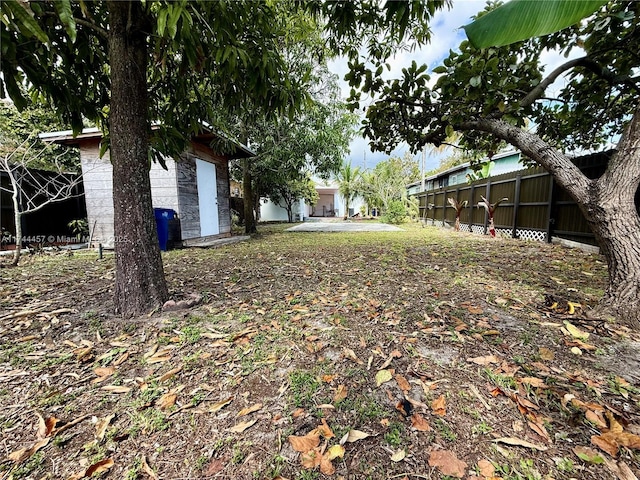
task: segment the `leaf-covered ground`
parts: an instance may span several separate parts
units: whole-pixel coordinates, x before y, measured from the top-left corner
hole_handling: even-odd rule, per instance
[[[113,259],[97,260],[94,253],[32,257],[18,269],[0,269],[0,386],[1,478],[101,478],[369,479],[459,478],[478,479],[631,479],[640,474],[640,336],[621,325],[584,319],[583,314],[601,295],[607,271],[600,257],[557,246],[487,238],[410,225],[405,232],[341,234],[286,233],[283,226],[273,226],[247,242],[219,248],[176,251],[163,255],[167,277],[176,300],[197,292],[204,300],[198,307],[125,321],[112,315]]]

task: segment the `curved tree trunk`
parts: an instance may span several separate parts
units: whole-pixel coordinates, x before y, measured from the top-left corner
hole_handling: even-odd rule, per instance
[[[145,16],[140,2],[108,1],[110,26],[109,35],[109,55],[111,74],[111,94],[109,119],[110,139],[110,154],[113,167],[113,189],[116,271],[115,300],[116,311],[126,317],[140,315],[160,306],[168,297],[152,204],[149,174],[149,130],[147,100],[147,42],[145,32]]]
[[[610,161],[605,173],[598,180],[589,180],[565,155],[546,143],[536,135],[498,120],[472,120],[458,126],[464,130],[478,130],[491,133],[515,146],[546,169],[577,203],[594,233],[608,265],[609,278],[606,293],[596,309],[592,313],[596,316],[616,316],[621,322],[640,329],[640,217],[634,200],[640,184],[640,108],[638,108],[619,142],[617,152]]]

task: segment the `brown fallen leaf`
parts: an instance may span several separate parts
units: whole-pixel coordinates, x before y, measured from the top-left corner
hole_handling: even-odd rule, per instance
[[[446,414],[446,400],[444,395],[442,395],[436,399],[432,401],[431,406],[432,409],[435,414],[441,416],[445,416]]]
[[[301,453],[310,451],[317,447],[320,443],[320,433],[310,433],[304,436],[299,436],[289,435],[288,440],[294,450]]]
[[[95,427],[96,429],[96,437],[100,440],[104,439],[107,429],[115,416],[115,413],[111,414],[98,420]]]
[[[174,406],[176,402],[177,398],[177,394],[171,391],[162,395],[156,402],[156,406],[161,410],[166,410]]]
[[[114,466],[114,460],[109,458],[105,459],[99,461],[92,465],[85,471],[84,476],[88,478],[95,474],[99,474],[106,471],[110,469]]]
[[[325,475],[330,476],[334,474],[335,472],[335,467],[327,455],[322,455],[321,459],[320,460],[320,471]]]
[[[503,443],[508,445],[517,446],[533,449],[540,451],[546,451],[548,448],[544,446],[534,444],[525,440],[513,437],[501,437],[492,441],[498,443]]]
[[[109,385],[101,387],[101,390],[104,390],[113,393],[121,394],[123,393],[127,393],[131,391],[131,387],[122,386],[114,385]]]
[[[350,359],[360,365],[364,363],[360,358],[359,359],[353,350],[348,348],[344,348],[343,350],[343,354],[345,357]]]
[[[467,465],[466,462],[459,460],[453,452],[446,450],[437,450],[430,453],[428,461],[429,466],[438,468],[442,474],[452,476],[458,478],[463,478],[466,472]]]
[[[396,374],[394,377],[399,387],[402,391],[407,392],[411,390],[411,387],[409,383],[404,376],[400,375],[401,374]]]
[[[327,439],[335,437],[335,435],[331,429],[326,422],[326,419],[322,418],[321,423],[322,421],[321,425],[320,425],[310,432],[310,434],[318,434],[322,436],[323,438]]]
[[[529,385],[535,388],[547,388],[547,386],[542,379],[540,379],[536,377],[524,377],[518,379],[521,383]]]
[[[38,441],[28,448],[23,448],[13,452],[8,455],[8,458],[18,464],[26,460],[35,454],[39,450],[47,445],[50,441],[50,437],[47,437]]]
[[[247,407],[239,411],[236,416],[238,417],[247,415],[254,412],[258,411],[263,408],[263,404],[261,403],[257,403],[249,407]]]
[[[487,479],[493,478],[495,473],[495,468],[493,464],[489,461],[485,459],[481,459],[477,464],[479,472],[481,476]]]
[[[49,417],[45,419],[38,413],[35,414],[39,417],[37,436],[37,439],[42,439],[51,436],[52,431],[54,430],[55,426],[60,419],[53,417]]]
[[[253,419],[253,420],[242,422],[228,429],[230,432],[237,433],[241,433],[243,432],[252,426],[257,422],[257,419]]]
[[[100,367],[95,369],[94,370],[94,374],[95,373],[97,377],[107,377],[114,374],[117,368],[113,367]]]
[[[217,402],[210,406],[207,411],[210,413],[214,413],[218,411],[231,403],[233,399],[233,397],[228,397],[228,398]]]
[[[347,442],[352,443],[363,439],[372,435],[358,430],[352,429],[343,436],[339,443],[342,445]]]
[[[467,359],[467,362],[469,362],[484,366],[491,364],[498,364],[502,362],[502,359],[501,359],[494,355],[489,355],[485,356],[481,356]]]
[[[600,412],[595,412],[592,410],[586,410],[585,415],[586,419],[597,426],[599,429],[607,428],[607,425],[606,421]]]
[[[163,382],[168,380],[172,378],[175,374],[179,373],[182,369],[182,366],[180,366],[175,368],[168,371],[159,377],[158,377],[157,381],[159,382]]]
[[[430,431],[432,430],[430,426],[427,422],[422,415],[416,412],[410,417],[411,421],[411,427],[419,431]]]
[[[343,400],[347,397],[348,393],[347,387],[346,386],[341,384],[342,385],[339,385],[333,398],[334,403],[337,403]]]
[[[633,472],[625,462],[621,461],[616,462],[607,458],[603,458],[605,464],[610,471],[620,480],[638,480],[637,476]]]
[[[302,453],[300,457],[301,463],[303,467],[308,469],[312,469],[318,466],[322,463],[323,456],[321,452],[319,447],[316,447]]]

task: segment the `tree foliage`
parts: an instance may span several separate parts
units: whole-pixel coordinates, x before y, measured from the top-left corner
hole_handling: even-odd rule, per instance
[[[392,201],[398,201],[409,207],[406,186],[420,178],[420,173],[418,162],[408,153],[401,157],[391,157],[384,161],[380,162],[375,166],[370,175],[366,175],[362,178],[360,190],[368,204],[372,207],[381,208],[384,214],[389,208]]]
[[[476,48],[466,40],[432,71],[437,77],[433,82],[426,66],[413,65],[405,70],[402,78],[371,85],[356,77],[352,78],[353,87],[379,98],[368,110],[365,131],[377,149],[388,151],[404,140],[416,151],[426,144],[440,144],[455,131],[461,132],[461,145],[491,154],[505,141],[519,148],[526,156],[542,165],[553,175],[557,183],[571,195],[588,221],[609,264],[610,282],[599,313],[609,309],[622,318],[639,323],[640,261],[636,246],[640,241],[640,220],[634,201],[640,180],[640,161],[636,145],[640,136],[639,81],[637,74],[640,62],[636,53],[640,46],[640,2],[608,2],[592,19],[541,38],[528,38],[504,47]],[[618,152],[610,162],[604,175],[597,179],[586,178],[572,162],[567,153],[582,149],[600,148],[611,142],[618,142]],[[542,60],[549,50],[557,50],[571,57],[550,72],[545,71]],[[528,118],[533,121],[534,128],[527,128]],[[352,95],[352,101],[357,105],[358,95]],[[480,19],[493,7],[477,15]],[[504,27],[492,22],[494,30]]]
[[[359,167],[352,166],[350,162],[343,161],[342,165],[336,173],[335,178],[338,184],[338,191],[344,200],[345,208],[344,217],[349,216],[349,211],[351,203],[361,194],[362,190],[361,177],[362,173]]]

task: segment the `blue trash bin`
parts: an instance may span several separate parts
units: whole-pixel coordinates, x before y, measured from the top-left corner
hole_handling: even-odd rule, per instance
[[[171,209],[161,208],[154,208],[154,214],[156,222],[159,244],[161,251],[167,251],[167,246],[169,234],[169,220],[173,219],[176,215],[175,211]]]

